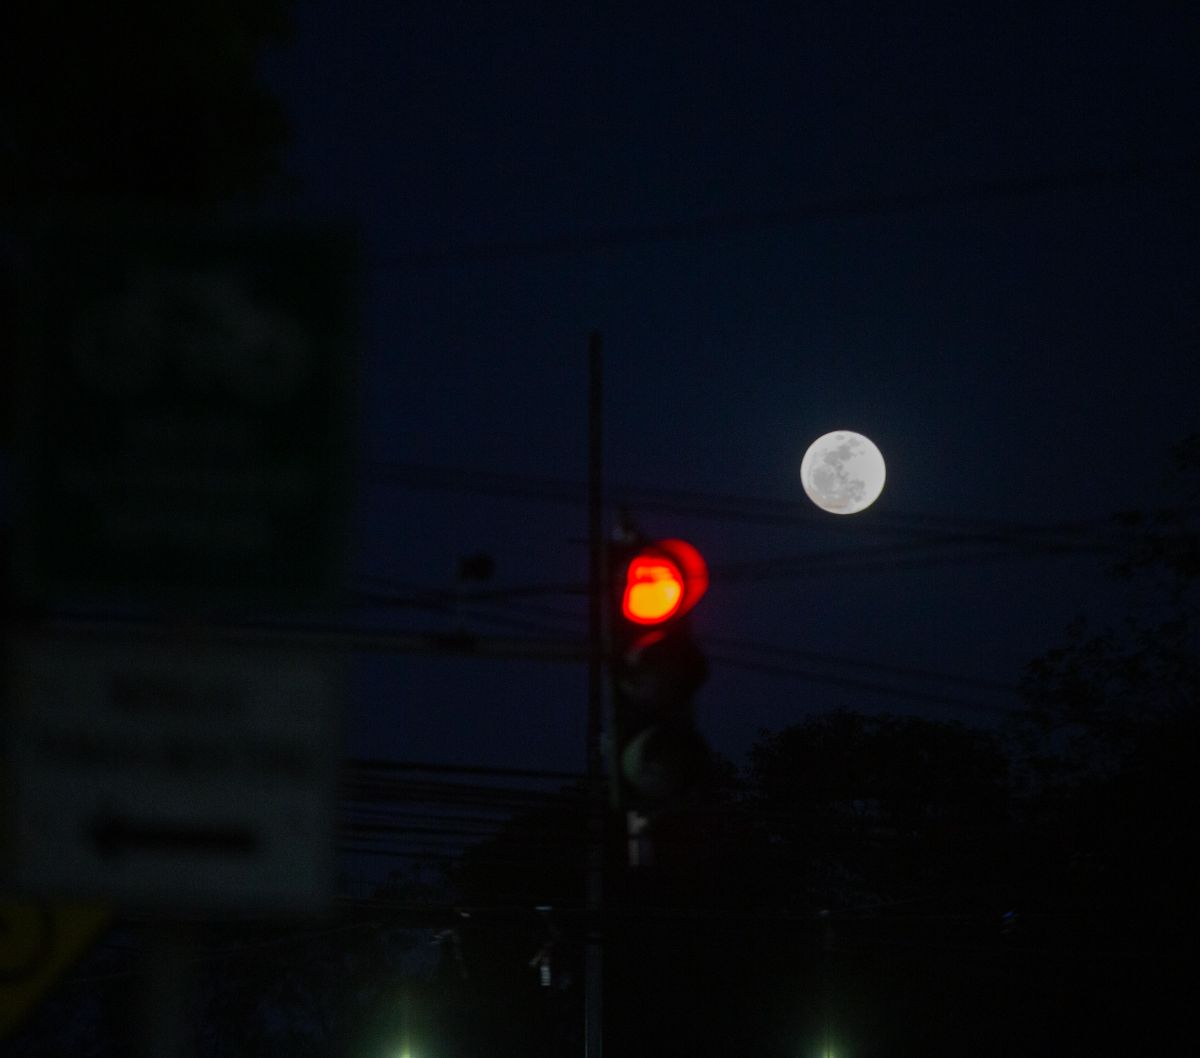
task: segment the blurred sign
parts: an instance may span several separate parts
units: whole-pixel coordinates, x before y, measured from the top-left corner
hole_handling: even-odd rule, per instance
[[[111,913],[105,906],[0,902],[0,1038],[10,1033],[66,970],[85,952],[111,920]]]
[[[40,895],[110,899],[135,908],[168,911],[258,907],[280,910],[312,910],[327,901],[332,885],[335,778],[340,745],[334,674],[328,662],[299,652],[176,644],[127,644],[43,638],[14,643],[9,651],[10,763],[5,859],[15,888]]]
[[[96,225],[40,233],[25,320],[18,438],[25,465],[18,573],[25,594],[39,600],[312,602],[337,583],[346,487],[348,348],[351,333],[352,255],[346,239],[297,231]]]

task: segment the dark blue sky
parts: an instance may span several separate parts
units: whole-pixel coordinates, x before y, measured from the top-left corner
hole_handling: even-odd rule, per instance
[[[501,493],[532,478],[584,480],[587,332],[605,336],[607,472],[613,484],[770,500],[798,517],[768,524],[764,504],[724,504],[724,519],[642,505],[635,513],[649,534],[690,538],[714,566],[713,586],[694,618],[715,659],[699,715],[717,748],[738,757],[757,733],[839,705],[989,721],[991,713],[733,666],[746,660],[995,706],[1016,704],[1002,692],[902,674],[909,667],[1010,684],[1078,611],[1107,611],[1119,597],[1095,555],[969,560],[996,548],[943,541],[980,523],[1097,523],[1118,509],[1169,504],[1168,446],[1196,429],[1200,279],[1196,186],[1200,100],[1192,42],[1200,25],[1185,4],[1010,4],[987,13],[961,5],[651,5],[651,10],[604,5],[316,2],[298,4],[295,38],[265,63],[292,121],[296,216],[349,221],[363,236],[360,490],[353,575],[448,589],[457,557],[485,549],[497,559],[496,587],[586,580],[583,507],[466,491],[409,490],[383,481],[399,464],[460,469]],[[585,671],[566,664],[374,657],[356,664],[347,742],[351,754],[517,766],[583,769]],[[888,488],[871,512],[839,520],[808,506],[797,478],[801,455],[815,436],[845,426],[869,434],[888,459]],[[487,612],[572,637],[583,633],[582,598],[534,599],[568,617],[507,605]],[[450,627],[443,614],[364,614],[410,627]],[[920,531],[929,549],[871,556],[871,548],[916,545]],[[764,655],[746,644],[768,644],[819,657]],[[473,617],[478,632],[535,634]]]

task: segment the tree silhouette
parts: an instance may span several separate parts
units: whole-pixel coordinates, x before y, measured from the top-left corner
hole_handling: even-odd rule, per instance
[[[1017,764],[1024,777],[1020,898],[1029,912],[1028,941],[1075,954],[1071,970],[1088,985],[1085,997],[1066,987],[1062,1023],[1088,1027],[1104,1036],[1102,1053],[1115,1053],[1123,1046],[1145,1046],[1150,1035],[1165,1042],[1179,1026],[1188,1001],[1183,992],[1196,876],[1187,850],[1194,841],[1190,805],[1200,702],[1200,506],[1200,435],[1192,435],[1172,451],[1175,478],[1168,490],[1177,503],[1149,512],[1123,512],[1114,520],[1126,533],[1125,547],[1111,571],[1128,587],[1129,606],[1120,619],[1102,625],[1081,617],[1068,628],[1066,641],[1030,662],[1022,684],[1027,710],[1016,729]],[[1097,1007],[1105,1010],[1103,1020],[1088,1020]]]
[[[1007,820],[1007,765],[1000,742],[989,733],[917,717],[838,712],[813,718],[778,733],[764,735],[750,752],[749,780],[751,819],[779,860],[776,870],[795,900],[804,898],[810,908],[834,909],[913,899],[947,899],[992,882],[1002,858]]]
[[[278,170],[287,129],[281,108],[258,77],[256,66],[263,45],[281,39],[288,29],[287,0],[185,0],[164,4],[143,0],[107,5],[82,1],[6,5],[0,29],[0,198],[25,209],[79,199],[190,205],[263,190]]]
[[[289,0],[180,0],[167,3],[139,0],[108,4],[77,0],[49,0],[45,3],[5,4],[0,11],[0,332],[11,338],[18,333],[18,293],[29,265],[18,227],[65,213],[80,220],[90,211],[120,209],[131,217],[147,212],[211,207],[237,199],[251,200],[283,187],[282,154],[289,133],[282,107],[258,75],[257,63],[265,45],[283,40],[289,30]],[[17,356],[0,356],[0,445],[11,444]]]

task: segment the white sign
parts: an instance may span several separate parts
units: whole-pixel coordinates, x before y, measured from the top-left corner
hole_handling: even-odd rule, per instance
[[[38,894],[112,899],[127,907],[167,911],[246,908],[310,911],[329,900],[333,871],[333,817],[340,730],[334,667],[305,653],[276,649],[43,638],[15,643],[8,653],[8,722],[5,737],[9,766],[4,855],[16,886]]]

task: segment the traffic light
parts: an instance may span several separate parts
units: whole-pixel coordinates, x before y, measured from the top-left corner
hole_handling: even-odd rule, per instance
[[[611,769],[614,801],[621,808],[652,814],[686,804],[702,786],[709,772],[710,752],[694,724],[693,697],[707,677],[707,660],[692,637],[687,614],[707,589],[708,575],[704,560],[693,546],[679,539],[613,545],[610,566],[613,584],[610,668],[613,692]]]

